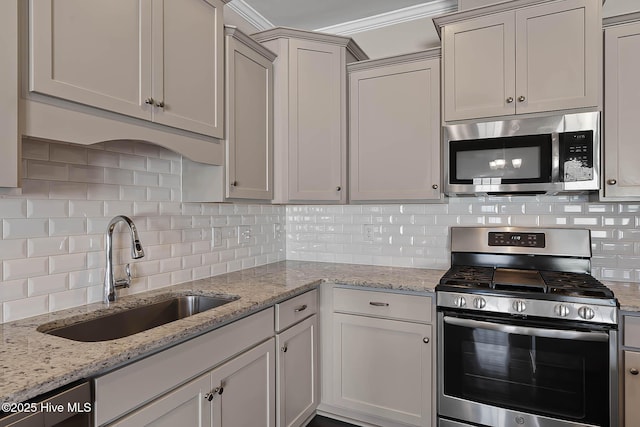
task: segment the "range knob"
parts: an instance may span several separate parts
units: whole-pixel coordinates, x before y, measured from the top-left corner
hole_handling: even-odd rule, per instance
[[[592,308],[585,306],[578,308],[578,314],[582,319],[589,320],[593,319],[595,316],[595,312]]]
[[[484,298],[480,297],[476,297],[475,299],[474,297],[473,304],[474,308],[478,309],[482,309],[486,307],[486,301]]]
[[[563,304],[559,304],[555,306],[554,310],[555,314],[561,317],[566,317],[568,316],[570,311],[569,307]]]
[[[456,296],[453,301],[454,305],[461,308],[466,306],[466,301],[464,297],[462,296]]]
[[[512,306],[515,311],[520,313],[525,311],[526,307],[526,305],[524,301],[522,300],[517,300],[513,302]]]

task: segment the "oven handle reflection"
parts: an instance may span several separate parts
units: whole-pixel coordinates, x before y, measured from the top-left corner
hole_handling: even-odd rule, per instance
[[[610,339],[607,333],[595,331],[593,332],[588,332],[569,330],[550,329],[535,327],[517,326],[462,318],[452,317],[443,317],[444,323],[463,327],[480,328],[512,334],[550,338],[574,340],[587,341],[606,342]]]

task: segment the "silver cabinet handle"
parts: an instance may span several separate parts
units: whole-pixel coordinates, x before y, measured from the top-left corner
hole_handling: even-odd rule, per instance
[[[437,190],[439,188],[438,184],[433,184],[432,187],[432,189]]]
[[[341,189],[341,186],[337,186],[336,189],[336,191],[339,191],[337,192],[341,191],[342,187]]]
[[[526,100],[525,96],[520,96],[518,99],[519,102],[524,102]]]
[[[214,394],[212,393],[206,393],[204,397],[207,401],[211,402],[213,400],[214,396]]]
[[[615,185],[617,184],[617,180],[615,179],[609,179],[608,181],[607,179],[607,184],[610,185]]]
[[[238,182],[234,180],[234,181],[230,183],[231,186],[236,187],[238,184]]]
[[[152,105],[154,104],[154,99],[151,97],[149,97],[144,100],[144,102],[145,104]]]
[[[430,340],[429,337],[424,337],[423,340],[424,343],[427,344],[431,341]]]
[[[381,302],[375,302],[371,301],[373,302],[369,302],[370,305],[378,307],[388,307],[389,305],[389,303]]]
[[[303,305],[298,307],[294,309],[294,312],[299,313],[297,312],[301,312],[307,309],[309,307],[305,304]]]
[[[514,99],[513,97],[508,97],[506,100],[507,103],[513,103]]]
[[[630,368],[629,371],[632,375],[638,375],[640,371],[636,368]]]
[[[163,101],[160,101],[155,103],[155,106],[159,108],[164,108],[165,105]]]
[[[284,354],[285,353],[288,351],[288,347],[286,345],[282,347],[281,346],[281,350]]]
[[[217,387],[211,392],[214,394],[222,395],[224,390],[223,385],[221,385]]]

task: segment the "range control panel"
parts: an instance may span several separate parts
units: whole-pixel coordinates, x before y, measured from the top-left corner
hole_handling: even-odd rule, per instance
[[[520,247],[545,248],[545,233],[529,233],[507,232],[489,232],[488,237],[488,246],[507,246]]]

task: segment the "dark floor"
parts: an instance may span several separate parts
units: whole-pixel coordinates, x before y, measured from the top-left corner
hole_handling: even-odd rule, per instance
[[[316,415],[306,427],[356,427],[353,425],[345,422],[334,420],[329,418]]]

